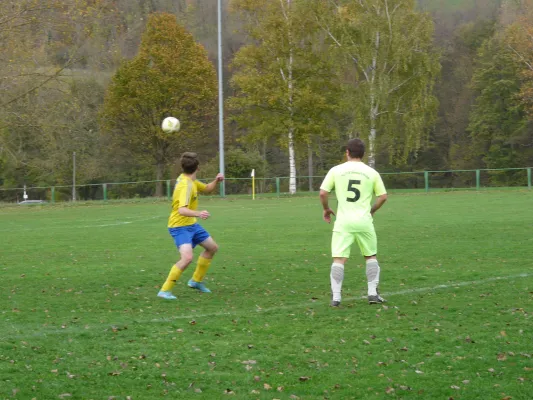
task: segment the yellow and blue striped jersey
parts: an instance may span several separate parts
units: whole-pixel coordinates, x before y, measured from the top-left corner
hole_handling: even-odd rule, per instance
[[[197,219],[194,217],[186,217],[179,214],[178,209],[185,206],[191,210],[197,210],[198,204],[198,193],[202,193],[205,189],[206,185],[198,180],[193,180],[189,177],[182,174],[177,178],[173,194],[172,204],[172,208],[167,227],[172,228],[192,225],[196,223]]]

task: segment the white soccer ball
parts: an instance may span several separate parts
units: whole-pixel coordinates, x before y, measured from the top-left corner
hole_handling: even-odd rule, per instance
[[[167,133],[171,133],[176,132],[180,130],[180,121],[176,118],[172,117],[168,117],[163,120],[162,125],[162,130]]]

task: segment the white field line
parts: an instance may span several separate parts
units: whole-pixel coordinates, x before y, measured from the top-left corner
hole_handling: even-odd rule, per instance
[[[129,221],[121,221],[113,223],[103,224],[98,225],[94,225],[76,226],[79,228],[91,228],[106,227],[123,225],[146,221],[155,219],[162,218],[161,216],[156,216],[152,217],[137,219]]]
[[[124,225],[156,219],[161,218],[162,220],[166,218],[166,216],[156,216],[144,218],[132,219],[128,221],[122,221],[112,222],[104,224],[94,225],[72,225],[68,228],[94,228],[116,226]],[[13,228],[0,229],[0,232],[11,232],[15,231],[15,233],[23,231],[35,231],[48,230],[51,225],[55,225],[54,227],[60,226],[62,224],[66,225],[68,223],[66,222],[48,224],[48,223],[44,226],[21,228],[18,225],[12,224]],[[92,222],[105,221],[107,219],[95,219],[97,220],[92,220]],[[82,220],[76,222],[86,222],[91,220]],[[125,219],[129,219],[133,217],[125,217]]]
[[[533,273],[522,273],[522,274],[499,277],[494,277],[481,280],[459,282],[446,285],[443,284],[431,287],[416,288],[393,292],[381,293],[385,298],[390,297],[418,293],[430,292],[438,290],[483,284],[498,281],[502,281],[533,276]],[[234,311],[198,314],[179,315],[161,319],[152,319],[151,322],[162,322],[174,320],[224,316],[233,315],[238,315],[244,311]],[[307,307],[311,308],[314,303],[304,302],[297,304],[285,305],[267,308],[262,308],[256,305],[255,312],[260,313],[293,309],[300,307]],[[343,302],[363,299],[366,300],[367,296],[344,298]],[[247,310],[246,313],[251,312]]]
[[[233,316],[241,314],[249,314],[253,312],[260,313],[272,312],[286,310],[293,310],[302,307],[312,308],[314,303],[308,301],[296,304],[279,306],[267,308],[262,308],[256,305],[255,310],[244,309],[225,312],[216,312],[212,313],[179,315],[165,318],[156,318],[148,320],[140,320],[134,319],[135,323],[158,322],[170,322],[174,320],[194,320],[200,318],[204,318],[226,316]],[[475,285],[480,285],[492,282],[512,280],[513,279],[531,277],[533,273],[523,273],[521,274],[488,278],[483,280],[459,282],[445,285],[443,284],[432,287],[428,287],[408,289],[400,291],[383,293],[383,297],[388,297],[399,296],[416,293],[421,293]],[[46,332],[43,330],[25,335],[21,335],[19,332],[6,336],[0,337],[0,340],[5,341],[9,339],[14,339],[32,337],[39,337],[64,333],[72,334],[75,331],[85,332],[88,330],[84,328],[71,329],[60,329],[50,330]],[[366,300],[366,296],[346,298],[342,301],[351,301],[363,299]],[[14,326],[12,326],[14,331],[18,329]],[[161,299],[159,301],[169,301]],[[113,325],[110,322],[109,326]]]

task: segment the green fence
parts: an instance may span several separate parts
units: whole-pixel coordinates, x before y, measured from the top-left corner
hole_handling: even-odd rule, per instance
[[[527,188],[531,190],[532,184],[532,167],[527,168],[491,169],[435,171],[405,172],[385,172],[381,174],[386,187],[390,191],[411,191],[428,192],[441,190],[481,190],[493,188]],[[156,197],[158,185],[162,196],[170,200],[175,180],[99,183],[76,185],[75,190],[76,201],[150,198]],[[41,200],[49,202],[73,201],[73,187],[66,185],[29,187],[25,189],[29,200]],[[256,196],[261,197],[278,197],[289,195],[290,178],[286,177],[255,178]],[[227,178],[224,183],[226,195],[252,196],[252,178]],[[296,193],[301,194],[317,192],[324,176],[304,176],[296,178]],[[24,188],[5,188],[0,188],[0,202],[19,202],[23,200]]]

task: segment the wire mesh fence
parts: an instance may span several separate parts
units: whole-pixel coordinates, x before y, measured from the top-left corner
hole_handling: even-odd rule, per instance
[[[524,168],[462,170],[437,171],[391,172],[380,173],[388,191],[415,191],[428,192],[442,190],[478,190],[498,188],[532,188],[532,167]],[[10,188],[0,187],[0,202],[7,203],[20,203],[25,200],[51,202],[60,202],[101,200],[106,201],[124,199],[157,198],[171,198],[175,180],[160,180],[154,181],[99,183],[83,184],[74,186],[62,185],[46,187],[42,186]],[[301,176],[294,179],[295,192],[291,193],[291,181],[290,177],[254,178],[227,178],[224,182],[226,195],[231,196],[254,197],[278,197],[297,194],[304,195],[317,192],[324,177],[320,176]],[[199,179],[203,181],[211,179]]]

